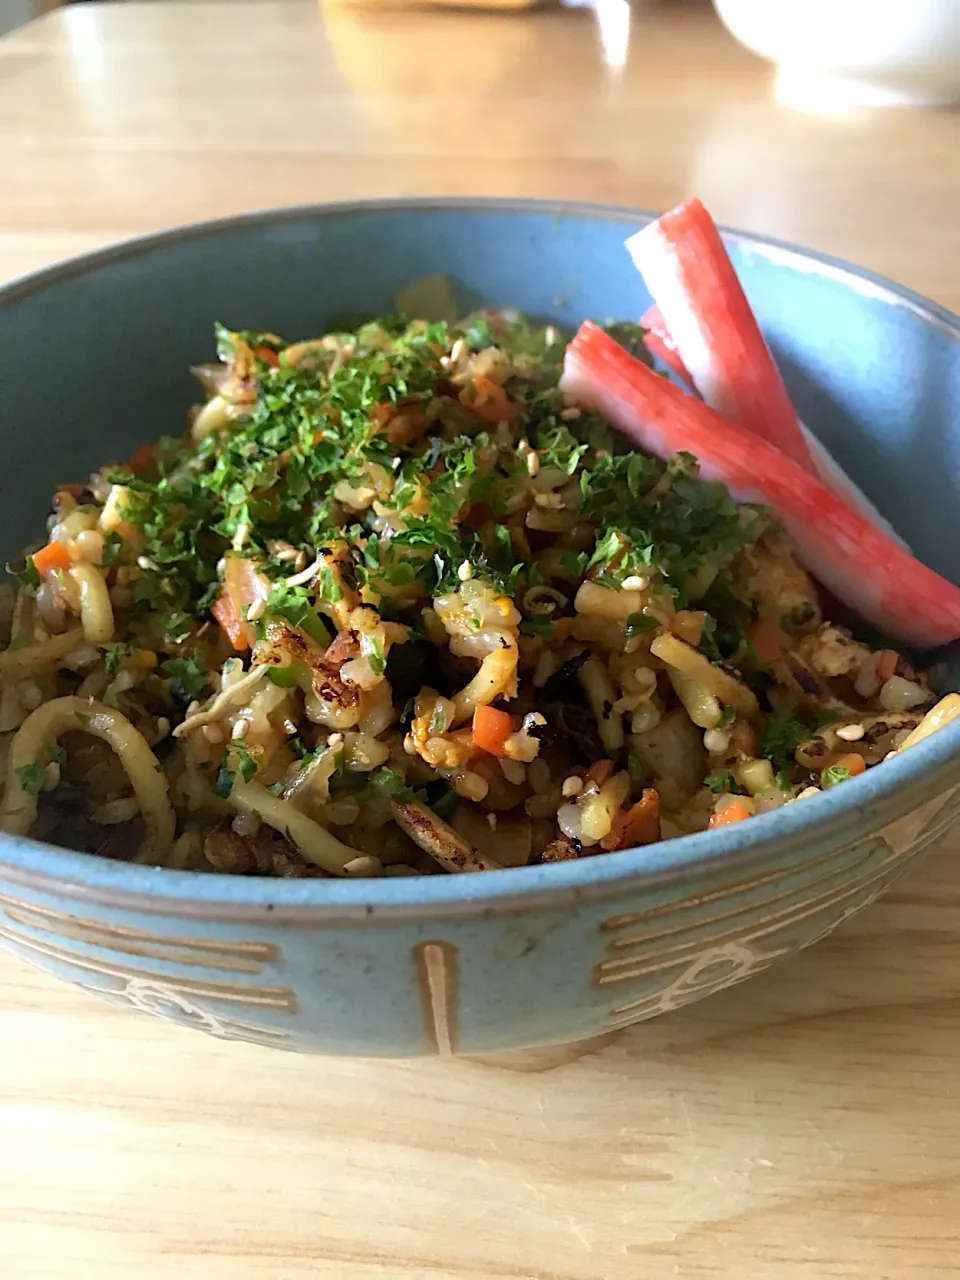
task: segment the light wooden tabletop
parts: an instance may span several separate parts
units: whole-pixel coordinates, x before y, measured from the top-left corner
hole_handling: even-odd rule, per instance
[[[582,1058],[508,1066],[303,1059],[209,1039],[95,1001],[0,957],[0,1272],[5,1278],[287,1280],[320,1275],[338,1280],[710,1280],[726,1276],[757,1280],[931,1280],[960,1273],[960,845],[956,842],[827,942],[744,987],[632,1031]],[[601,40],[594,15],[582,9],[499,16],[284,3],[82,5],[50,15],[0,42],[0,279],[144,230],[268,205],[381,194],[468,193],[571,197],[660,208],[696,191],[721,219],[861,261],[960,311],[960,116],[932,113],[845,114],[822,103],[809,115],[776,103],[771,70],[738,47],[699,3],[635,6],[605,0]]]

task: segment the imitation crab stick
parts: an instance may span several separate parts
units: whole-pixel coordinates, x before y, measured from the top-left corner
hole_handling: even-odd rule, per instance
[[[868,520],[907,550],[908,545],[859,487],[840,466],[816,436],[801,422],[801,427],[819,479],[843,501],[860,511]]]
[[[846,473],[816,436],[800,421],[800,427],[817,476],[844,501],[853,506],[891,537],[905,547],[906,543],[858,486]],[[649,350],[656,356],[678,377],[690,387],[694,387],[694,381],[682,359],[659,308],[654,305],[641,318],[640,324],[647,330],[644,341]],[[742,426],[751,429],[749,423],[741,422]]]
[[[774,446],[740,427],[636,361],[597,325],[587,321],[567,349],[561,386],[569,398],[579,405],[601,413],[646,451],[663,459],[683,450],[697,457],[704,480],[724,482],[737,500],[768,505],[792,539],[800,560],[838,597],[880,628],[921,648],[932,648],[960,638],[960,589],[926,566]]]
[[[667,334],[704,401],[779,449],[800,466],[812,472],[814,467],[794,409],[713,220],[699,199],[693,199],[662,216],[629,239],[626,246],[653,297],[662,320],[659,335]]]
[[[648,330],[645,343],[676,376],[697,389],[709,405],[782,450],[900,544],[905,543],[823,445],[799,420],[712,218],[696,198],[666,214],[627,241],[626,246],[657,302],[645,314],[639,323]]]
[[[646,330],[644,342],[650,352],[659,358],[673,373],[690,387],[694,387],[694,381],[681,356],[658,306],[654,304],[644,313],[639,323]]]
[[[813,473],[840,498],[857,509],[891,537],[905,547],[906,543],[858,486],[846,473],[816,436],[800,421],[800,428],[813,465]],[[665,364],[673,373],[690,387],[694,387],[694,381],[682,359],[659,308],[655,304],[641,317],[640,325],[647,330],[644,340],[647,348]],[[749,422],[740,422],[745,428],[752,429]]]

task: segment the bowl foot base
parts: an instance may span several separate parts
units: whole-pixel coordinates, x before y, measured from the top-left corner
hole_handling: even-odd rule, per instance
[[[601,1050],[611,1044],[623,1034],[620,1030],[562,1044],[487,1055],[471,1055],[462,1059],[475,1064],[521,1073],[536,1073],[549,1071]]]

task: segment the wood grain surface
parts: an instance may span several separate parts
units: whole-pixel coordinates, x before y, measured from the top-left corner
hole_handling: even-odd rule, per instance
[[[960,1272],[960,840],[815,950],[707,1003],[637,1028],[579,1057],[562,1052],[514,1062],[392,1063],[301,1058],[214,1040],[97,1002],[0,956],[0,1274],[7,1280],[298,1280],[302,1277],[408,1280],[755,1280],[937,1280]],[[855,259],[960,310],[960,117],[946,113],[795,111],[774,101],[772,71],[733,43],[703,4],[635,5],[626,48],[622,7],[605,3],[606,57],[594,15],[582,9],[503,15],[285,3],[80,5],[56,12],[0,42],[0,279],[120,238],[189,220],[289,202],[385,194],[464,193],[558,196],[662,207],[696,190],[724,220]]]

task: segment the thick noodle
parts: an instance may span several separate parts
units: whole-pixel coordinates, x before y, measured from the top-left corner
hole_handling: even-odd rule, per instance
[[[22,784],[20,771],[43,760],[49,748],[55,744],[61,735],[70,731],[86,732],[106,742],[118,756],[133,788],[147,831],[137,856],[138,861],[148,863],[160,862],[174,840],[175,816],[169,799],[167,781],[159,762],[143,736],[121,712],[96,701],[68,696],[50,700],[31,713],[14,737],[7,765],[7,777],[0,814],[0,830],[12,835],[27,835],[37,818],[38,800]]]
[[[76,628],[38,643],[20,648],[9,648],[0,654],[0,676],[17,678],[29,676],[42,671],[56,668],[64,657],[87,642],[82,628]]]
[[[243,782],[238,778],[234,782],[229,798],[230,803],[242,813],[262,820],[287,837],[304,858],[337,877],[350,874],[346,869],[349,863],[363,856],[360,851],[345,845],[318,823],[300,811],[291,803],[273,795],[262,785],[253,781]]]
[[[106,582],[101,572],[90,564],[77,564],[70,571],[70,575],[79,586],[81,604],[80,613],[85,640],[91,644],[103,644],[112,640],[115,629],[114,613]]]
[[[495,650],[484,657],[477,672],[469,683],[455,695],[455,723],[461,723],[473,715],[477,705],[491,703],[501,696],[511,696],[515,682],[518,659],[517,645],[509,645]]]

